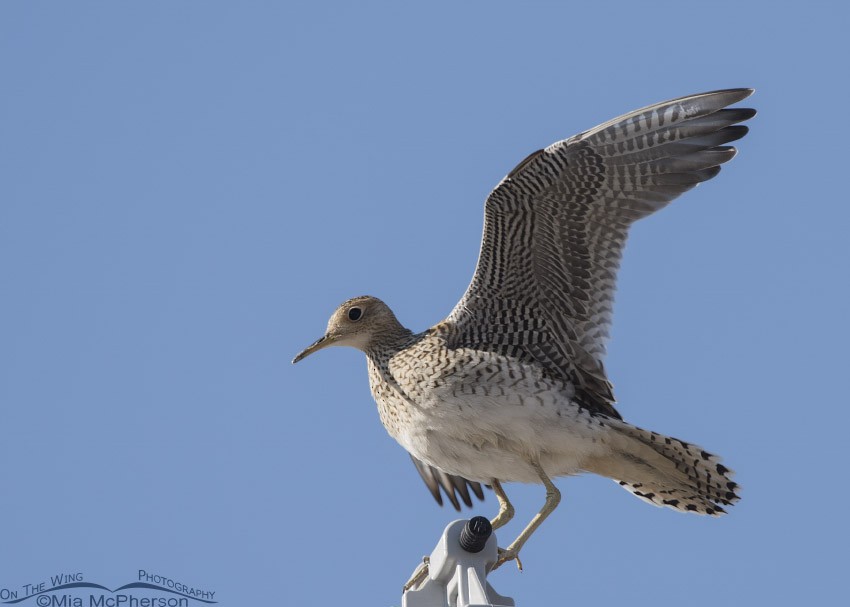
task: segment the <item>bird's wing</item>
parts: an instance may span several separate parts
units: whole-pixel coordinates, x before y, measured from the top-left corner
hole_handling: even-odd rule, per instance
[[[529,155],[489,195],[485,208],[485,223],[479,259],[471,284],[447,320],[452,328],[451,346],[493,350],[538,362],[546,371],[574,383],[578,397],[588,408],[615,416],[613,393],[602,364],[611,322],[616,276],[630,225],[660,209],[682,193],[717,175],[721,165],[735,156],[736,148],[724,145],[745,136],[748,127],[737,125],[755,115],[754,109],[724,108],[750,96],[752,89],[732,89],[694,95],[656,104],[630,113]]]
[[[421,477],[438,504],[443,505],[443,499],[440,489],[444,491],[447,497],[457,511],[461,511],[458,494],[467,507],[472,507],[471,490],[479,500],[484,500],[483,489],[479,483],[467,480],[461,477],[448,474],[422,462],[411,455],[411,459],[416,467]]]

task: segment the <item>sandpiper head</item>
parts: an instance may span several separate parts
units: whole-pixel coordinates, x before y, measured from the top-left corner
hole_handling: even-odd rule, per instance
[[[319,350],[332,345],[354,347],[365,352],[376,340],[388,334],[395,334],[404,330],[398,322],[390,308],[383,301],[371,296],[361,296],[348,300],[339,306],[330,318],[324,335],[296,356],[293,360],[293,365],[307,356]]]

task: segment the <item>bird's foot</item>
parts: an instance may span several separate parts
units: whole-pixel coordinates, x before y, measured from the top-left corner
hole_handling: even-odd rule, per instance
[[[426,555],[417,568],[403,587],[403,592],[407,592],[408,590],[415,589],[422,583],[429,573],[429,566],[430,558]]]
[[[494,571],[503,564],[512,560],[516,561],[517,567],[520,572],[523,571],[523,566],[519,556],[519,551],[514,549],[506,549],[498,548],[498,557],[495,563],[490,570],[490,572]]]

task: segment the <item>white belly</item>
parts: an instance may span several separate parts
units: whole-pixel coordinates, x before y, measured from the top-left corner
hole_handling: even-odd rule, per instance
[[[608,428],[603,418],[592,416],[572,402],[572,387],[543,377],[534,369],[513,361],[506,366],[503,358],[497,366],[485,356],[478,365],[464,367],[466,372],[446,374],[436,377],[400,377],[398,388],[375,395],[381,409],[381,400],[392,400],[392,410],[404,409],[404,422],[386,427],[399,443],[415,457],[448,473],[484,483],[493,480],[537,483],[541,481],[530,462],[538,462],[551,477],[581,473],[586,458],[607,453]]]

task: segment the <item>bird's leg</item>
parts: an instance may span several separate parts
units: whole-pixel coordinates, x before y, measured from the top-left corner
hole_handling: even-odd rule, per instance
[[[515,511],[513,506],[508,499],[500,483],[497,479],[492,479],[490,483],[499,501],[499,511],[497,515],[491,522],[492,527],[494,530],[505,525],[513,518]],[[403,592],[417,588],[427,576],[429,572],[429,557],[426,556],[411,576],[403,588]],[[518,558],[514,556],[518,563],[521,570],[521,565]],[[503,554],[504,550],[499,549]]]
[[[403,587],[403,593],[411,589],[417,588],[429,573],[429,564],[430,558],[426,555],[417,568]]]
[[[497,479],[491,479],[490,483],[493,490],[496,495],[499,502],[499,512],[495,518],[491,520],[493,530],[497,529],[505,525],[513,518],[515,511],[513,506],[508,499],[500,483]]]
[[[514,541],[505,549],[499,551],[499,556],[491,571],[496,569],[503,564],[511,560],[517,560],[518,568],[522,570],[521,562],[518,557],[521,549],[526,542],[548,516],[559,504],[561,496],[560,492],[555,486],[538,463],[534,462],[532,464],[546,488],[546,500],[542,508],[527,526]]]

